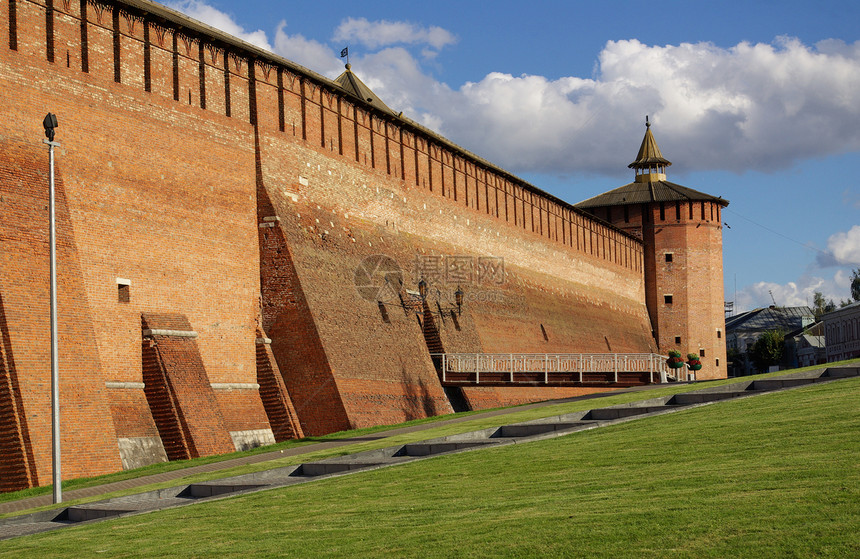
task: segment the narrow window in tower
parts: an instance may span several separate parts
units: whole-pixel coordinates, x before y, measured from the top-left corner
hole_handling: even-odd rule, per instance
[[[661,201],[659,206],[660,214],[660,219],[661,221],[665,220],[665,204]]]
[[[689,202],[689,219],[692,220],[693,218],[693,201]]]
[[[701,220],[705,220],[705,201],[701,202]]]
[[[716,367],[719,367],[719,359],[718,357],[715,361]]]
[[[680,201],[676,201],[675,204],[675,219],[679,221],[681,218],[681,210]]]
[[[665,262],[670,263],[668,262],[673,262],[673,253],[665,253]]]
[[[671,294],[668,294],[664,295],[664,303],[667,305],[669,305],[673,304],[673,297]]]
[[[700,357],[705,357],[705,348],[704,350],[703,348],[699,350]]]
[[[722,335],[722,333],[720,329],[717,329],[716,334],[717,332],[717,338],[720,339],[721,339]]]
[[[676,345],[680,345],[681,343],[681,338],[680,336],[676,336],[675,339],[675,343]]]
[[[625,223],[629,223],[629,206],[625,205],[624,208],[624,221]]]

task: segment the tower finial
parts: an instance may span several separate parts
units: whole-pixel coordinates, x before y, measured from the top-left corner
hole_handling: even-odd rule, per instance
[[[663,157],[650,129],[650,120],[648,115],[646,115],[646,131],[641,145],[635,161],[627,167],[634,169],[636,174],[636,182],[666,181],[665,168],[672,164]]]

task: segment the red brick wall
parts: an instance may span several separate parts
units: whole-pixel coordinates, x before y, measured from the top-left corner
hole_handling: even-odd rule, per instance
[[[3,430],[25,445],[30,483],[49,483],[51,479],[51,427],[48,220],[48,174],[47,147],[36,142],[27,145],[4,138],[0,145],[0,211],[4,217],[0,224],[0,291],[4,324],[2,328],[5,391],[12,400],[4,400],[0,405],[18,417],[5,416]],[[60,390],[61,448],[65,448],[62,463],[63,478],[110,472],[120,467],[115,433],[105,395],[101,361],[97,352],[92,315],[86,304],[86,294],[77,237],[70,214],[65,166],[57,164],[56,192],[59,378]],[[0,93],[4,106],[17,103]],[[0,482],[4,489],[15,489]]]
[[[213,454],[230,452],[234,449],[219,405],[206,373],[196,342],[196,337],[181,336],[170,333],[146,333],[146,330],[179,331],[192,331],[184,316],[177,314],[147,313],[143,318],[145,341],[152,352],[156,366],[149,369],[150,373],[144,379],[148,399],[152,408],[171,408],[174,416],[163,422],[157,414],[155,420],[163,438],[180,433],[168,433],[168,431],[180,430],[187,454],[191,458]],[[233,422],[242,420],[234,417]],[[229,402],[235,406],[237,402]]]
[[[3,294],[10,326],[10,338],[31,435],[39,484],[50,480],[50,418],[47,385],[34,379],[47,377],[47,306],[43,316],[31,301],[47,301],[47,233],[45,212],[47,155],[40,123],[48,109],[59,116],[57,163],[62,199],[60,229],[61,331],[60,358],[87,363],[87,370],[60,371],[76,380],[70,389],[61,378],[61,407],[72,410],[62,416],[67,446],[80,449],[63,460],[65,477],[103,473],[120,468],[116,437],[152,431],[142,412],[140,422],[118,421],[125,411],[139,408],[140,398],[130,400],[129,391],[105,389],[105,381],[142,382],[140,313],[144,311],[182,311],[197,325],[200,354],[211,382],[256,383],[255,332],[259,290],[252,150],[248,124],[187,105],[187,90],[199,98],[198,53],[179,42],[183,62],[179,74],[186,96],[184,103],[173,101],[172,36],[166,32],[164,46],[158,45],[158,32],[150,32],[151,43],[145,46],[143,21],[120,15],[120,83],[115,82],[113,11],[107,9],[100,20],[92,4],[71,1],[68,14],[63,1],[54,4],[54,63],[46,61],[45,10],[32,2],[18,2],[17,51],[0,44],[0,102],[4,125],[0,183],[3,199],[4,255]],[[255,410],[255,428],[269,427],[256,392],[251,399],[230,406]],[[88,6],[87,56],[81,50],[80,5]],[[129,302],[119,302],[117,278],[131,279]],[[4,36],[8,36],[8,2],[0,6]],[[62,280],[73,266],[77,269],[76,286]],[[80,315],[74,328],[62,324],[63,316]],[[144,50],[149,50],[149,68],[146,72]],[[152,93],[144,91],[148,72]],[[85,58],[90,72],[80,71]],[[209,164],[200,166],[202,153]]]
[[[260,389],[260,394],[275,440],[279,442],[295,438],[302,438],[304,435],[294,407],[270,347],[270,339],[260,337],[257,344],[257,376]]]
[[[11,339],[3,303],[2,293],[0,293],[0,454],[3,458],[0,462],[0,492],[28,488],[36,483],[35,461],[30,440],[28,422],[18,379],[18,372],[12,352]]]
[[[143,389],[135,388],[115,388],[106,390],[117,438],[144,437],[158,437],[158,432]]]
[[[596,393],[612,391],[612,388],[597,388],[523,387],[509,388],[503,387],[470,387],[462,389],[471,409],[486,409],[507,406],[519,405],[544,400],[568,398]]]
[[[535,235],[534,240],[495,236],[496,230],[483,230],[492,217],[451,212],[446,203],[416,195],[393,180],[383,189],[361,184],[361,171],[327,161],[325,167],[298,165],[299,185],[286,192],[279,188],[266,189],[275,201],[271,210],[279,219],[275,228],[261,227],[263,239],[284,238],[281,256],[291,256],[290,288],[265,289],[267,285],[286,284],[267,256],[275,250],[263,250],[264,322],[273,339],[273,347],[306,431],[314,432],[303,407],[306,399],[293,390],[314,387],[319,399],[324,389],[334,383],[352,427],[414,418],[416,413],[430,414],[445,411],[447,406],[438,384],[417,317],[401,308],[397,297],[384,297],[388,322],[382,317],[377,302],[363,299],[355,287],[355,271],[366,257],[376,254],[388,255],[402,266],[405,289],[417,290],[414,260],[427,255],[479,257],[498,254],[504,258],[507,275],[499,285],[466,284],[466,306],[456,325],[450,316],[437,321],[445,351],[588,352],[627,351],[646,352],[655,349],[642,300],[642,280],[634,271],[590,257],[575,259],[565,254],[567,250]],[[312,150],[302,153],[263,134],[262,183],[283,185],[298,156],[317,162]],[[314,332],[315,358],[325,360],[311,367],[312,358],[306,354],[309,342],[289,351],[280,348],[276,312],[289,313],[277,305],[299,305],[306,318],[293,327]],[[300,284],[304,303],[284,301],[268,307],[269,298],[295,292]],[[302,372],[297,383],[289,379],[303,369],[325,370],[324,378]],[[508,392],[492,391],[505,401],[522,401]],[[440,286],[450,298],[457,285]],[[449,309],[454,301],[442,299],[439,305]],[[484,245],[489,252],[476,254],[475,247]],[[523,398],[539,398],[539,390]],[[549,336],[544,340],[541,323]],[[435,309],[435,295],[431,297],[431,307]],[[363,208],[354,214],[349,208]]]
[[[406,120],[355,106],[321,78],[220,38],[211,40],[191,22],[172,23],[168,11],[145,21],[141,9],[119,2],[55,1],[49,26],[43,3],[25,0],[0,5],[0,24],[11,29],[10,5],[15,9],[16,33],[0,46],[0,115],[3,123],[0,184],[4,217],[2,294],[38,482],[45,481],[47,419],[41,412],[49,394],[35,379],[45,371],[45,320],[30,303],[45,300],[45,281],[33,271],[43,264],[46,246],[30,224],[44,222],[44,195],[33,189],[44,180],[45,156],[40,123],[48,109],[59,117],[57,158],[63,199],[61,269],[69,274],[60,299],[66,303],[65,358],[79,364],[66,401],[65,436],[94,442],[69,463],[68,475],[92,474],[119,468],[115,433],[151,432],[151,424],[119,421],[119,410],[141,405],[104,387],[105,381],[142,382],[145,361],[139,316],[144,313],[179,313],[194,326],[201,367],[209,383],[256,383],[256,329],[265,330],[301,424],[308,434],[408,419],[451,410],[436,377],[417,318],[389,300],[387,323],[377,303],[362,298],[354,286],[356,267],[371,254],[390,254],[405,270],[403,291],[416,289],[413,262],[428,255],[504,258],[506,274],[498,285],[466,284],[467,301],[458,330],[452,319],[438,322],[446,351],[607,351],[648,351],[652,345],[644,302],[642,245],[440,138],[430,136]],[[257,390],[242,390],[215,396],[227,429],[265,428],[267,420]],[[130,280],[128,302],[118,297],[119,280]],[[280,217],[273,227],[259,228],[265,217]],[[526,398],[545,398],[550,392],[534,392]],[[110,418],[108,398],[114,399],[114,422]],[[494,300],[469,299],[479,293]]]

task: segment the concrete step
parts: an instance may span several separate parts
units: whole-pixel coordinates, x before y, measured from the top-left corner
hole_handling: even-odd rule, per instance
[[[65,520],[69,522],[79,522],[110,517],[137,511],[138,509],[126,503],[122,505],[99,504],[74,506],[66,509]]]
[[[582,419],[599,420],[611,420],[645,414],[660,411],[664,411],[672,408],[665,406],[645,406],[637,407],[610,408],[602,408],[590,410]]]
[[[365,469],[385,464],[382,462],[314,462],[312,463],[304,463],[292,474],[300,476],[312,477],[336,473]]]
[[[734,391],[730,392],[698,393],[692,393],[678,394],[673,397],[666,403],[670,405],[689,405],[724,400],[734,398],[741,396],[748,396],[750,392],[742,391]]]
[[[766,379],[753,381],[747,390],[760,391],[768,391],[805,385],[820,382],[818,378],[786,378],[784,379]]]
[[[432,443],[414,443],[405,445],[399,454],[407,456],[426,456],[481,446],[496,444],[496,441],[484,440],[476,440],[472,441],[438,442]]]
[[[578,422],[556,423],[518,424],[501,426],[497,436],[508,438],[536,436],[541,434],[574,429],[588,425],[593,425],[595,422],[582,421]]]
[[[836,367],[832,368],[828,368],[821,376],[823,378],[849,378],[857,376],[860,376],[860,367]]]
[[[212,483],[198,483],[190,485],[179,495],[183,497],[198,498],[203,498],[266,487],[266,484],[234,484]]]

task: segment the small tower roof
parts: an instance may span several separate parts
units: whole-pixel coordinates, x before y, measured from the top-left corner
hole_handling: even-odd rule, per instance
[[[646,132],[635,161],[627,166],[632,169],[646,169],[655,165],[672,166],[671,162],[664,158],[650,129],[650,123],[646,115]]]
[[[727,200],[667,181],[662,168],[672,164],[662,156],[650,128],[650,123],[646,115],[646,131],[636,161],[627,166],[636,170],[636,181],[575,204],[578,209],[589,209],[598,207],[617,206],[658,202],[674,202],[705,201],[714,202],[724,207],[730,204]]]
[[[644,183],[634,182],[604,193],[574,205],[581,209],[609,206],[618,206],[656,202],[693,201],[708,201],[717,203],[725,207],[730,203],[723,198],[706,194],[684,186],[661,180]]]
[[[347,62],[344,72],[333,81],[349,95],[371,105],[375,108],[391,115],[397,116],[376,94],[351,71],[351,65]]]

